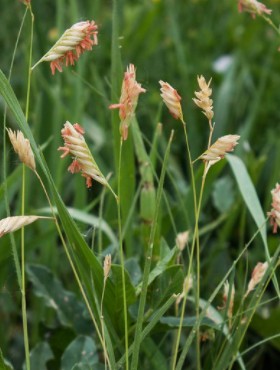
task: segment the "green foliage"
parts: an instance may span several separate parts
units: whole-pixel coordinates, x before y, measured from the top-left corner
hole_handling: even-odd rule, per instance
[[[273,14],[266,18],[238,12],[236,0],[224,2],[171,0],[53,1],[31,2],[34,19],[34,35],[31,39],[31,11],[23,2],[2,0],[0,32],[1,53],[0,78],[0,114],[4,116],[0,138],[0,219],[22,213],[22,187],[25,182],[25,214],[45,214],[57,217],[57,222],[41,222],[24,228],[26,276],[22,277],[22,248],[20,232],[0,239],[0,346],[0,370],[29,368],[25,361],[26,340],[21,325],[26,300],[31,370],[171,369],[260,369],[263,363],[272,370],[278,369],[279,345],[279,238],[271,233],[266,215],[271,205],[271,190],[279,181],[280,140],[278,96],[279,86],[279,30],[268,23],[279,24],[280,14],[275,1],[264,1]],[[207,174],[199,212],[195,209],[187,151],[182,123],[173,119],[161,100],[158,81],[165,80],[180,93],[192,160],[206,150],[209,132],[207,120],[191,100],[198,89],[196,77],[202,74],[211,82],[215,126],[213,140],[228,134],[240,134],[241,138],[235,152],[212,166]],[[41,63],[32,72],[30,86],[28,82],[28,63],[30,54],[33,65],[46,53],[62,33],[74,23],[93,18],[99,26],[99,44],[84,54],[75,64],[52,76],[48,63]],[[66,119],[85,128],[85,138],[96,162],[114,190],[120,185],[118,204],[109,191],[96,182],[87,190],[83,177],[67,172],[68,158],[60,159],[56,148],[62,145],[61,130]],[[128,139],[120,145],[119,111],[107,109],[110,104],[119,102],[123,77],[128,63],[133,63],[137,71],[137,80],[148,91],[140,96],[135,116],[130,125]],[[25,172],[26,178],[22,181],[22,167],[7,138],[5,127],[21,130],[30,142],[36,161],[37,170],[46,190],[28,168]],[[263,278],[245,300],[244,295],[254,267],[259,260],[270,264]],[[224,285],[227,280],[236,289],[232,317],[228,316],[229,302],[224,296]],[[193,164],[197,197],[201,188],[204,164],[199,160]],[[112,257],[111,271],[104,281],[103,258],[110,253]],[[189,234],[185,247],[180,249],[176,240],[178,233],[187,230]],[[172,367],[175,345],[181,327],[177,363]],[[188,293],[183,291],[188,270],[193,281]],[[180,321],[184,293],[186,300],[186,308]],[[26,97],[30,87],[30,105]],[[196,223],[200,241],[196,239]]]

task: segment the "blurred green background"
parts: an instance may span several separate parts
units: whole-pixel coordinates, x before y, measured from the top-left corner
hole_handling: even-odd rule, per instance
[[[252,19],[248,13],[238,13],[236,1],[186,0],[121,0],[120,4],[120,36],[119,40],[124,68],[131,62],[137,67],[137,79],[148,92],[139,98],[137,117],[148,147],[158,122],[163,124],[161,143],[165,143],[172,128],[175,134],[169,171],[177,186],[178,194],[174,193],[170,180],[166,185],[177,231],[186,229],[187,206],[178,202],[178,195],[185,199],[189,180],[185,153],[184,140],[180,126],[161,105],[158,80],[168,81],[182,95],[182,104],[190,138],[192,157],[196,158],[206,147],[209,124],[192,101],[197,85],[197,75],[204,75],[207,81],[212,78],[215,129],[214,139],[227,134],[241,134],[241,140],[236,152],[244,161],[255,186],[265,213],[269,210],[271,201],[270,191],[280,179],[280,99],[279,95],[280,77],[280,37],[259,17]],[[65,121],[78,122],[86,129],[88,141],[100,166],[105,174],[115,170],[111,129],[111,113],[108,109],[111,99],[111,56],[112,2],[108,0],[55,1],[41,0],[32,2],[32,8],[35,15],[33,53],[34,63],[44,55],[66,28],[79,21],[94,19],[99,27],[99,44],[89,53],[85,53],[76,65],[52,76],[48,63],[42,63],[33,71],[29,122],[37,142],[44,147],[44,154],[62,196],[67,205],[99,216],[95,200],[100,196],[101,188],[97,183],[89,192],[84,186],[84,179],[65,172],[69,161],[60,161],[57,149],[62,143],[60,131]],[[219,175],[219,180],[210,182],[201,221],[203,225],[208,225],[210,230],[202,240],[202,251],[211,250],[203,255],[202,266],[203,277],[202,290],[206,294],[213,289],[227,265],[254,233],[255,226],[247,212],[229,168],[224,163],[214,171],[213,180]],[[18,370],[23,360],[23,348],[20,312],[20,293],[17,288],[9,237],[0,240],[0,347]],[[67,263],[60,263],[65,259],[62,249],[58,247],[53,225],[38,222],[31,232],[27,231],[27,261],[45,265],[58,275],[67,289],[75,290]],[[0,44],[1,48],[0,68],[8,76],[14,46],[25,8],[19,1],[1,0]],[[28,13],[16,54],[11,82],[24,111],[26,98],[27,66],[30,41],[30,18]],[[31,346],[55,330],[53,316],[33,294],[31,283],[28,288],[29,317],[31,329]],[[252,325],[252,334],[248,340],[250,345],[279,330],[279,307],[271,303],[272,320],[266,322],[262,314],[257,315]],[[9,147],[8,154],[9,196],[13,214],[19,214],[20,196],[20,171],[17,158]],[[279,354],[280,342],[275,341],[274,345],[268,344],[252,356],[250,368],[261,369],[265,366],[272,369]],[[30,214],[47,205],[43,194],[32,175],[28,177],[27,210]],[[163,236],[171,246],[176,236],[166,212],[162,219]],[[247,259],[253,264],[265,258],[261,242],[257,238]],[[64,328],[56,332],[61,348],[56,347],[59,354],[74,335]],[[273,10],[271,17],[277,26],[280,21],[280,0],[268,0],[264,3]],[[0,189],[0,217],[6,217],[3,184]],[[116,220],[107,205],[104,218],[116,229]],[[269,246],[272,253],[280,239],[269,231]],[[80,222],[80,226],[90,243],[91,228]],[[16,124],[8,112],[7,126],[17,128]],[[237,273],[237,284],[243,285],[243,273]],[[137,250],[137,220],[134,229],[136,243],[133,250]],[[4,113],[4,101],[0,99],[0,113]],[[212,223],[220,219],[224,221],[212,227]],[[273,287],[267,298],[274,296]],[[1,149],[4,135],[0,135]],[[3,176],[1,162],[1,184]]]

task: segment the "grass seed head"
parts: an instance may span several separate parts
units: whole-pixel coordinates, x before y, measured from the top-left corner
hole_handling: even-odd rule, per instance
[[[272,208],[271,211],[266,214],[270,217],[270,222],[273,227],[273,233],[275,233],[277,232],[277,228],[280,227],[280,186],[277,182],[275,188],[271,191],[272,197],[272,205],[271,203]]]
[[[45,61],[50,63],[50,67],[53,75],[57,69],[61,73],[62,71],[62,66],[65,65],[66,67],[70,65],[74,65],[75,63],[84,52],[88,50],[91,50],[93,46],[98,44],[98,27],[94,21],[83,21],[74,24],[71,28],[67,29],[60,38],[55,44],[32,68],[32,69],[38,64]]]
[[[109,254],[105,256],[103,268],[104,274],[104,279],[105,281],[108,277],[111,269],[111,254]]]
[[[73,125],[68,121],[64,124],[64,127],[61,131],[62,137],[64,141],[64,146],[57,149],[64,153],[60,157],[63,158],[69,154],[73,160],[71,164],[68,168],[68,172],[75,173],[81,172],[82,176],[86,178],[86,184],[88,188],[92,186],[92,178],[103,185],[109,186],[107,181],[99,169],[87,145],[83,135],[84,131],[82,127],[77,123]]]
[[[8,233],[14,232],[15,231],[36,221],[37,220],[43,218],[48,218],[49,220],[49,217],[45,217],[39,216],[29,215],[31,216],[18,216],[8,217],[1,220],[0,221],[0,237]]]
[[[180,251],[183,251],[185,248],[188,242],[189,236],[189,231],[185,231],[185,232],[178,233],[176,239],[176,244]]]
[[[238,0],[238,8],[239,12],[247,12],[251,14],[254,19],[256,14],[260,15],[265,14],[266,14],[270,15],[272,12],[272,10],[267,8],[264,4],[255,0]]]
[[[22,132],[20,131],[12,131],[11,129],[7,129],[8,135],[15,152],[18,154],[19,158],[23,164],[24,163],[27,166],[34,171],[36,170],[36,166],[33,152],[31,148],[29,140],[25,138]]]
[[[211,78],[207,85],[205,78],[203,77],[205,76],[199,76],[197,77],[199,88],[200,86],[200,90],[199,92],[195,92],[196,98],[193,98],[193,100],[197,106],[203,110],[203,112],[208,119],[210,121],[211,121],[214,115],[213,108],[213,101],[210,97],[212,93],[212,89],[209,87],[211,82]]]
[[[249,282],[246,294],[245,294],[244,298],[246,298],[249,293],[254,290],[254,289],[259,283],[262,279],[268,267],[268,262],[264,262],[264,263],[259,262],[255,267],[253,270],[251,277],[251,279]]]
[[[145,93],[146,91],[136,80],[136,70],[134,65],[130,64],[127,68],[127,70],[124,75],[119,103],[110,105],[108,109],[119,109],[119,116],[121,121],[120,126],[120,133],[123,140],[126,140],[128,137],[128,129],[131,122],[134,116],[135,110],[137,106],[138,100],[140,93]]]
[[[176,119],[181,119],[179,120],[183,121],[183,115],[180,100],[181,102],[181,97],[175,89],[168,83],[161,80],[159,82],[161,86],[160,90],[163,101],[169,110],[170,114]]]
[[[234,148],[238,143],[238,141],[240,137],[239,135],[224,135],[226,136],[221,137],[203,153],[200,157],[202,160],[212,162],[212,165],[221,159],[224,158],[225,154],[234,150]]]

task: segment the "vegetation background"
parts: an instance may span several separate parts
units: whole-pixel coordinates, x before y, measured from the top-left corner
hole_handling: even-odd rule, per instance
[[[158,149],[162,155],[171,130],[175,132],[168,169],[170,176],[166,183],[166,192],[174,219],[171,223],[167,211],[161,214],[161,236],[173,247],[177,232],[186,230],[193,221],[189,212],[188,173],[184,138],[179,124],[162,108],[158,80],[166,81],[176,88],[182,97],[182,105],[188,128],[193,159],[204,151],[208,136],[208,123],[192,101],[197,85],[197,75],[204,75],[207,80],[212,78],[215,130],[214,139],[229,133],[242,135],[236,153],[244,161],[260,199],[264,212],[270,210],[271,196],[270,191],[280,179],[280,98],[279,94],[280,78],[280,37],[259,17],[252,19],[248,13],[238,13],[237,1],[186,0],[121,0],[119,10],[121,36],[119,40],[124,70],[130,62],[137,66],[137,79],[147,91],[139,100],[137,111],[138,121],[149,149],[158,122],[164,123]],[[78,122],[86,129],[88,141],[104,174],[115,170],[111,116],[108,106],[111,102],[111,58],[112,2],[101,0],[41,0],[32,2],[32,9],[35,16],[33,54],[34,63],[49,49],[66,28],[78,21],[95,19],[99,27],[99,44],[92,52],[84,54],[75,67],[65,69],[63,73],[52,76],[48,64],[44,63],[37,67],[32,74],[31,100],[29,122],[36,140],[44,149],[44,155],[63,200],[72,210],[80,229],[100,260],[111,248],[109,232],[105,233],[105,250],[94,244],[93,231],[98,217],[101,186],[97,183],[88,191],[84,185],[84,179],[66,172],[68,160],[60,161],[57,149],[62,143],[60,131],[65,121]],[[68,345],[79,333],[90,333],[86,319],[81,321],[78,308],[71,320],[63,315],[57,317],[52,307],[43,299],[45,294],[36,283],[35,264],[47,267],[48,280],[58,278],[54,285],[58,291],[73,292],[79,297],[79,292],[52,223],[38,222],[30,230],[26,230],[27,261],[30,266],[28,273],[27,298],[31,348],[43,341],[48,342],[52,352],[49,356],[48,369],[58,369],[60,358]],[[207,186],[201,218],[202,234],[201,296],[208,297],[256,229],[255,225],[239,192],[235,179],[226,161],[215,168]],[[0,347],[5,357],[13,363],[15,369],[20,369],[24,361],[24,352],[20,308],[20,297],[9,238],[0,239]],[[8,76],[14,46],[25,8],[19,1],[1,0],[0,44],[1,53],[0,68]],[[246,339],[246,347],[280,332],[280,307],[276,299],[255,314]],[[19,42],[10,83],[25,110],[30,32],[30,20],[28,15]],[[280,337],[251,352],[247,360],[248,369],[277,369],[279,365]],[[8,151],[9,196],[12,214],[20,214],[20,167],[13,151]],[[261,239],[256,237],[242,266],[236,270],[236,285],[242,288],[255,263],[266,260]],[[28,184],[26,194],[27,214],[39,214],[47,204],[43,193],[32,176],[27,177]],[[126,251],[133,268],[142,255],[139,238],[141,218],[135,213],[130,225],[131,246]],[[113,230],[117,230],[116,213],[108,200],[102,217]],[[272,18],[278,25],[280,21],[280,0],[268,0],[264,3],[273,11]],[[0,219],[6,216],[1,162]],[[272,255],[280,239],[268,230],[268,244]],[[274,286],[269,286],[265,299],[275,298]],[[8,113],[8,127],[17,127],[12,115]],[[3,115],[5,103],[0,98],[0,110]],[[178,184],[176,194],[170,178]],[[75,298],[75,308],[79,307],[79,301]],[[4,140],[0,135],[0,147]],[[115,76],[119,81],[123,76]]]

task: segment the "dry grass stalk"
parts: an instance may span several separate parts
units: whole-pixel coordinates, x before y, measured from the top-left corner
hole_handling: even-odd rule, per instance
[[[34,222],[39,219],[53,219],[49,217],[48,217],[29,215],[31,216],[14,216],[5,218],[1,220],[0,221],[0,237],[1,237],[6,234],[9,233],[13,232],[17,230]]]

